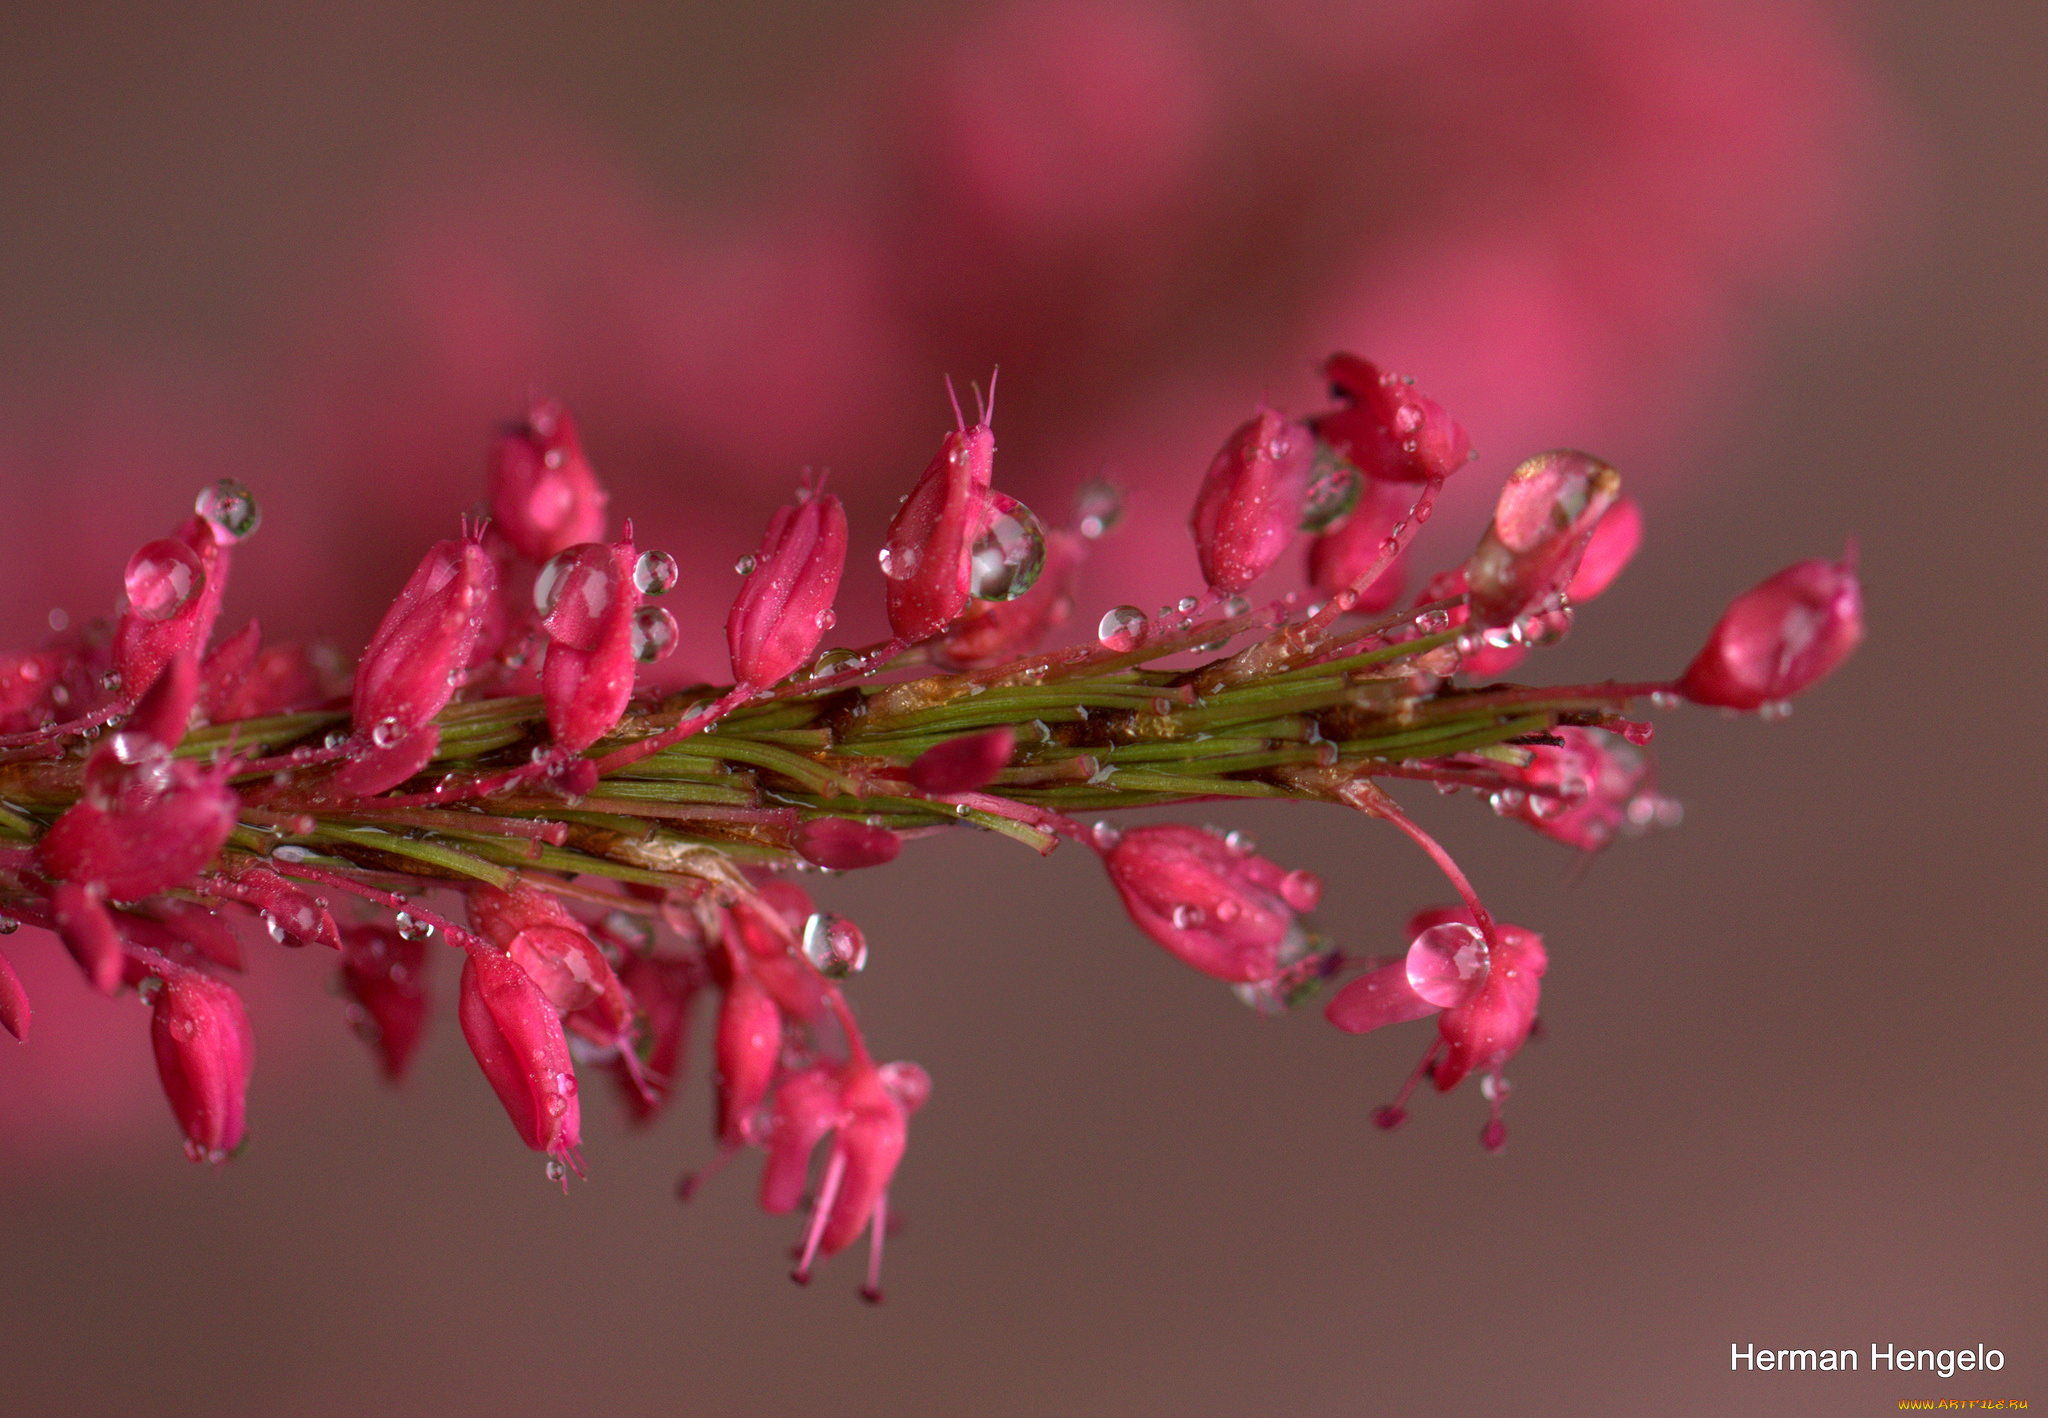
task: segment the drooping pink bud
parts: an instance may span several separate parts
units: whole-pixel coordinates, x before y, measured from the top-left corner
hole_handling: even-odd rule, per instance
[[[1751,711],[1789,700],[1832,672],[1863,638],[1862,603],[1853,546],[1839,563],[1818,559],[1795,563],[1734,600],[1715,627],[1707,643],[1677,683],[1677,690],[1694,703]]]
[[[821,1194],[824,1222],[817,1246],[819,1253],[829,1258],[853,1242],[877,1216],[879,1204],[906,1149],[908,1112],[887,1085],[881,1072],[861,1058],[848,1065],[841,1080],[841,1105],[845,1116],[837,1131],[835,1159],[844,1159],[836,1194],[827,1201]]]
[[[799,825],[794,840],[795,848],[807,861],[830,870],[848,871],[883,865],[895,859],[901,850],[902,837],[887,828],[835,817],[820,817]]]
[[[470,950],[461,977],[458,1016],[465,1039],[520,1136],[528,1146],[580,1172],[580,1106],[573,1066],[559,1014],[512,957],[485,946]]]
[[[142,756],[134,764],[123,764],[123,735],[116,734],[96,748],[87,768],[87,795],[61,815],[36,846],[39,862],[47,875],[63,881],[98,884],[112,900],[136,900],[184,883],[215,856],[235,827],[240,801],[219,775],[189,762]]]
[[[134,699],[147,691],[166,664],[181,653],[202,654],[218,613],[231,559],[228,549],[217,539],[212,521],[195,515],[168,537],[144,545],[130,560],[124,578],[127,603],[116,630],[115,661],[124,694]]]
[[[721,1003],[714,1045],[715,1086],[717,1102],[716,1130],[720,1139],[730,1144],[746,1140],[769,1090],[781,1055],[783,1030],[781,1010],[736,951],[727,950],[734,963]]]
[[[822,479],[801,493],[796,506],[779,508],[773,515],[729,615],[727,635],[735,681],[738,686],[761,688],[778,683],[809,660],[835,621],[834,602],[847,555],[848,523],[840,500],[822,490]]]
[[[477,886],[467,894],[470,921],[481,935],[510,954],[558,1010],[565,1014],[594,1010],[606,1023],[607,1042],[615,1042],[630,1026],[633,1012],[631,1000],[612,967],[584,927],[552,894],[516,883],[508,890]]]
[[[394,1083],[402,1079],[422,1037],[429,1009],[426,981],[426,940],[409,939],[392,926],[374,923],[351,925],[344,930],[340,982],[354,1007],[349,1014],[356,1033],[375,1050],[383,1074]]]
[[[568,409],[555,399],[535,398],[529,406],[526,423],[501,430],[491,450],[488,480],[491,513],[498,531],[530,562],[544,562],[570,545],[600,540],[604,536],[607,496],[584,454]]]
[[[536,583],[535,598],[549,642],[542,670],[542,697],[550,730],[560,750],[574,755],[589,747],[617,724],[631,697],[637,664],[644,649],[664,650],[673,640],[673,631],[657,646],[636,629],[641,596],[634,574],[638,557],[628,526],[625,538],[615,544],[584,543],[561,552],[544,567]]]
[[[702,982],[699,969],[688,961],[636,954],[623,967],[622,982],[641,1012],[644,1045],[637,1069],[629,1067],[623,1054],[613,1068],[622,1098],[635,1123],[649,1123],[667,1103],[681,1082],[690,1029],[692,1007]]]
[[[343,948],[342,936],[328,907],[311,893],[266,867],[249,866],[236,873],[231,881],[219,883],[214,888],[217,894],[227,895],[259,910],[267,933],[278,943],[298,948],[317,943],[338,951]]]
[[[910,766],[909,775],[913,784],[922,792],[939,795],[975,792],[989,784],[1009,763],[1015,748],[1015,730],[1007,725],[944,741],[925,751]]]
[[[253,1068],[253,1035],[242,1001],[234,990],[201,974],[165,963],[152,1008],[151,1036],[162,1087],[185,1137],[187,1155],[195,1161],[222,1162],[241,1145],[245,1131],[246,1095]]]
[[[0,951],[0,1024],[19,1041],[25,1042],[28,1035],[32,1013],[29,999],[15,971],[4,953]]]
[[[1538,454],[1515,467],[1502,488],[1491,524],[1467,562],[1465,571],[1473,622],[1482,627],[1506,626],[1569,588],[1594,529],[1620,495],[1620,476],[1611,466],[1584,453],[1562,450]]]
[[[130,945],[162,955],[175,963],[196,967],[211,966],[235,972],[243,970],[242,948],[233,927],[221,915],[199,904],[158,895],[136,909],[121,910],[114,916],[117,931]]]
[[[1386,372],[1355,354],[1337,353],[1323,367],[1334,397],[1344,406],[1308,421],[1316,437],[1373,480],[1414,483],[1446,478],[1471,458],[1471,444],[1464,430],[1434,401],[1416,391],[1410,381]]]
[[[122,980],[125,947],[100,887],[61,880],[53,887],[50,898],[53,921],[59,937],[95,988],[110,997],[118,991]]]
[[[737,898],[727,912],[726,945],[738,971],[743,970],[764,990],[784,1015],[808,1023],[817,1021],[827,1004],[823,981],[800,949],[800,941],[814,911],[797,916],[791,895],[775,891],[776,883],[764,883],[755,895]]]
[[[412,575],[374,633],[356,673],[353,701],[355,736],[350,757],[331,781],[335,792],[353,796],[370,796],[398,785],[425,767],[438,745],[439,731],[433,720],[450,700],[468,662],[488,603],[496,588],[496,569],[476,540],[460,539],[436,543]]]
[[[1084,540],[1069,531],[1057,530],[1046,534],[1043,567],[1035,583],[1022,595],[1010,600],[974,601],[943,638],[945,662],[961,668],[981,668],[1032,651],[1071,616],[1076,577],[1083,557]]]
[[[1579,565],[1568,586],[1567,594],[1572,604],[1581,604],[1601,594],[1623,570],[1639,549],[1643,533],[1643,518],[1639,503],[1623,495],[1612,505],[1595,526]]]
[[[971,597],[973,547],[992,519],[991,491],[994,445],[993,434],[985,423],[947,433],[938,452],[892,520],[879,558],[886,583],[887,613],[894,635],[907,642],[921,641],[947,628],[965,612]]]
[[[1264,410],[1231,433],[1207,472],[1193,507],[1191,526],[1203,575],[1210,588],[1223,595],[1243,591],[1274,565],[1290,543],[1300,524],[1314,452],[1314,440],[1306,426],[1284,419],[1274,411]]]
[[[1316,591],[1330,597],[1348,591],[1378,558],[1397,524],[1407,516],[1413,498],[1401,490],[1376,479],[1366,479],[1358,494],[1358,500],[1343,521],[1311,542],[1308,555],[1309,578]],[[1397,603],[1404,583],[1403,553],[1361,591],[1351,611],[1360,615],[1377,615]]]
[[[1320,887],[1307,872],[1292,873],[1215,833],[1182,825],[1152,825],[1126,830],[1104,854],[1105,866],[1134,924],[1170,952],[1199,971],[1230,983],[1253,983],[1271,979],[1281,966],[1281,948],[1298,910],[1311,909]]]

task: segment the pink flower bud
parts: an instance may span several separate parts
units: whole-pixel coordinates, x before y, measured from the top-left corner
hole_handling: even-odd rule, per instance
[[[0,952],[0,1024],[19,1041],[26,1042],[32,1013],[28,997],[4,952]]]
[[[841,818],[827,817],[806,821],[797,830],[794,841],[795,848],[807,861],[830,870],[856,870],[886,864],[896,858],[901,848],[901,837],[889,829]]]
[[[1565,594],[1595,527],[1619,496],[1620,478],[1613,468],[1587,454],[1557,450],[1527,459],[1511,472],[1498,499],[1493,520],[1465,567],[1473,623],[1485,627],[1506,626],[1551,597]]]
[[[834,622],[833,604],[844,567],[848,543],[847,519],[839,499],[823,492],[821,483],[805,490],[796,506],[779,508],[773,515],[727,621],[727,635],[735,681],[739,686],[762,688],[779,682],[809,660]]]
[[[1618,499],[1597,522],[1578,567],[1569,584],[1567,594],[1572,604],[1581,604],[1601,594],[1621,572],[1639,549],[1643,531],[1643,521],[1640,505],[1633,499],[1625,496]]]
[[[197,653],[186,652],[175,655],[138,702],[122,727],[122,733],[142,735],[166,749],[175,748],[184,738],[199,691],[199,671]]]
[[[782,1052],[782,1011],[735,952],[727,953],[736,961],[720,1007],[714,1045],[715,1085],[717,1097],[717,1135],[729,1144],[745,1140],[767,1095]]]
[[[350,1012],[356,1031],[375,1051],[383,1073],[392,1083],[402,1079],[422,1037],[429,1009],[426,981],[426,941],[408,939],[393,927],[381,924],[359,924],[344,928],[340,982],[355,1009]]]
[[[510,954],[554,1007],[565,1015],[603,1004],[602,1014],[614,1024],[613,1035],[630,1027],[633,1012],[630,999],[607,959],[579,921],[552,894],[516,883],[508,891],[479,886],[466,893],[470,923],[484,938]]]
[[[181,653],[202,654],[213,626],[225,588],[230,560],[229,550],[217,540],[211,521],[195,515],[168,537],[144,545],[131,559],[125,572],[126,605],[116,630],[115,661],[125,695],[134,698],[147,691],[166,664]]]
[[[727,947],[736,967],[751,975],[785,1015],[808,1024],[817,1021],[823,1012],[827,998],[817,971],[800,952],[799,942],[811,914],[805,897],[806,910],[800,915],[794,911],[795,900],[803,895],[797,887],[778,893],[776,883],[763,883],[754,896],[737,899],[728,911]]]
[[[261,717],[309,707],[333,698],[347,687],[321,648],[287,644],[258,648],[246,673],[237,678],[224,674],[216,683],[203,673],[202,708],[210,720],[217,723],[244,718]]]
[[[227,895],[260,911],[267,932],[276,942],[296,948],[316,943],[340,951],[344,943],[332,914],[320,899],[268,868],[252,865],[236,873],[232,880],[215,885],[216,894]]]
[[[120,989],[126,950],[100,887],[72,882],[59,882],[52,889],[50,899],[53,922],[59,937],[95,988],[110,997]]]
[[[234,703],[242,686],[255,666],[261,650],[261,627],[253,618],[239,630],[216,645],[205,656],[199,675],[199,704],[209,718],[218,720],[249,715],[222,714],[222,709]]]
[[[1863,638],[1862,601],[1852,548],[1842,561],[1808,560],[1785,569],[1739,597],[1729,606],[1701,651],[1678,682],[1677,691],[1695,703],[1749,711],[1786,701],[1831,673]]]
[[[1414,483],[1446,478],[1471,458],[1471,446],[1465,431],[1434,401],[1417,392],[1409,381],[1385,372],[1359,356],[1341,353],[1330,356],[1323,367],[1333,395],[1344,407],[1309,420],[1316,437],[1373,480]]]
[[[1202,573],[1209,586],[1219,593],[1234,594],[1245,589],[1274,565],[1291,541],[1301,519],[1315,443],[1306,426],[1286,420],[1272,410],[1264,410],[1233,432],[1211,465],[1196,498],[1191,523]]]
[[[1105,866],[1134,923],[1170,952],[1199,971],[1230,983],[1252,983],[1271,979],[1279,969],[1281,947],[1298,910],[1313,904],[1312,876],[1288,872],[1273,862],[1235,847],[1214,832],[1178,825],[1154,825],[1128,829],[1104,855]]]
[[[241,1145],[245,1130],[246,1095],[253,1067],[253,1036],[242,1001],[234,990],[197,972],[171,966],[165,970],[152,1007],[151,1036],[162,1086],[185,1137],[187,1154],[195,1161],[221,1162]]]
[[[834,1154],[844,1160],[837,1191],[828,1201],[820,1194],[825,1217],[817,1251],[828,1258],[852,1243],[877,1215],[879,1204],[906,1149],[908,1115],[904,1106],[892,1093],[878,1070],[861,1058],[848,1065],[841,1083],[841,1104],[845,1117],[839,1128]],[[878,1291],[868,1298],[879,1299]]]
[[[944,636],[944,659],[955,667],[972,668],[988,666],[1035,649],[1072,614],[1075,579],[1083,557],[1083,539],[1068,531],[1051,531],[1045,538],[1045,559],[1038,579],[1024,595],[1005,601],[975,601]]]
[[[116,734],[96,748],[88,766],[88,794],[59,817],[35,848],[44,872],[56,880],[97,884],[114,900],[137,900],[186,882],[218,853],[235,826],[240,799],[219,777],[189,762],[142,758],[133,765],[121,764],[122,735]],[[96,767],[118,784],[117,794],[103,798],[92,789]]]
[[[536,585],[536,604],[543,608],[542,625],[549,638],[542,674],[542,693],[547,720],[559,749],[578,754],[616,726],[631,696],[641,641],[634,628],[641,595],[633,575],[638,554],[629,535],[616,544],[587,543],[562,551],[544,568]]]
[[[521,967],[510,956],[486,947],[470,950],[461,977],[458,1016],[465,1039],[524,1143],[580,1171],[580,1106],[571,1058],[559,1015]]]
[[[492,446],[488,479],[491,514],[500,533],[529,561],[544,562],[568,546],[603,538],[607,497],[585,456],[568,410],[556,400],[535,398],[529,407],[526,423],[502,430]]]
[[[433,719],[448,703],[471,654],[488,603],[496,588],[495,567],[474,539],[437,542],[412,575],[374,633],[357,670],[353,700],[355,735],[350,758],[331,782],[337,793],[365,797],[394,787],[425,767],[439,743]]]
[[[1350,589],[1378,558],[1395,525],[1407,517],[1412,499],[1402,490],[1368,478],[1359,492],[1358,501],[1343,521],[1311,542],[1308,557],[1309,578],[1317,592],[1332,597]],[[1361,592],[1351,611],[1360,615],[1378,615],[1398,602],[1404,579],[1401,558],[1395,560]]]
[[[1529,790],[1504,810],[1549,837],[1584,851],[1596,851],[1608,845],[1629,820],[1629,813],[1647,785],[1648,765],[1643,753],[1617,735],[1600,730],[1566,726],[1550,731],[1563,742],[1559,746],[1535,745],[1528,749],[1530,764],[1517,775]]]
[[[157,896],[136,909],[122,910],[114,918],[119,933],[130,945],[159,954],[175,963],[193,967],[211,966],[240,973],[244,966],[240,942],[232,925],[219,914],[200,904]]]
[[[892,520],[881,553],[881,567],[887,583],[887,614],[894,634],[906,642],[920,641],[945,629],[964,613],[971,597],[973,545],[992,519],[991,494],[994,440],[986,423],[946,433],[941,448]]]
[[[681,1082],[690,1029],[692,1007],[702,981],[698,968],[688,961],[636,954],[625,965],[621,981],[642,1013],[642,1038],[646,1041],[638,1069],[629,1067],[623,1055],[615,1068],[623,1100],[635,1123],[652,1122]]]
[[[925,751],[912,763],[909,772],[912,783],[922,792],[939,795],[975,792],[986,786],[1008,765],[1015,748],[1015,730],[1007,725],[945,741]]]
[[[767,1154],[760,1181],[759,1206],[766,1213],[778,1215],[792,1211],[801,1200],[808,1177],[811,1156],[818,1142],[836,1127],[841,1117],[839,1069],[828,1065],[817,1065],[789,1075],[776,1089],[769,1127],[764,1143]]]

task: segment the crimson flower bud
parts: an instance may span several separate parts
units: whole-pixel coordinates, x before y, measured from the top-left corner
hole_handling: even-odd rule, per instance
[[[1481,627],[1506,626],[1553,596],[1563,596],[1572,581],[1594,529],[1619,496],[1620,476],[1613,468],[1588,454],[1555,450],[1527,459],[1511,472],[1499,496],[1492,522],[1465,566],[1472,620]]]
[[[714,1045],[718,1137],[729,1144],[745,1141],[771,1085],[781,1055],[783,1028],[780,1008],[736,952],[728,949],[733,966],[720,1008]]]
[[[553,737],[562,751],[578,754],[616,726],[630,699],[641,641],[634,626],[641,595],[634,576],[637,555],[628,526],[626,538],[615,544],[586,543],[561,552],[542,569],[534,594],[549,641],[541,677],[544,708]]]
[[[646,1041],[638,1069],[630,1068],[623,1054],[615,1066],[621,1096],[636,1123],[649,1123],[667,1102],[680,1082],[689,1035],[692,1006],[701,983],[700,972],[688,961],[636,954],[623,968],[622,983],[643,1014],[642,1038]]]
[[[770,1123],[764,1144],[767,1155],[761,1175],[758,1203],[763,1212],[780,1216],[794,1209],[802,1197],[808,1177],[810,1158],[817,1144],[838,1124],[841,1114],[839,1070],[829,1065],[817,1065],[791,1074],[776,1088]]]
[[[727,636],[736,685],[760,689],[778,682],[809,660],[834,622],[833,606],[847,554],[848,524],[841,502],[818,486],[804,490],[796,506],[779,508],[773,515],[728,619]]]
[[[240,800],[219,776],[189,762],[142,754],[132,763],[124,763],[124,735],[116,734],[96,748],[87,768],[88,794],[59,817],[35,847],[44,873],[61,881],[97,884],[112,900],[137,900],[186,882],[215,856],[235,826]],[[110,781],[115,791],[103,794],[98,787]]]
[[[825,1009],[826,997],[818,972],[800,952],[799,941],[813,913],[807,895],[791,883],[761,883],[754,896],[737,898],[728,912],[727,950],[787,1016],[808,1023],[816,1021]]]
[[[59,937],[96,989],[110,997],[117,992],[122,981],[125,947],[100,887],[60,881],[53,887],[50,898],[53,922]]]
[[[1601,594],[1621,572],[1639,549],[1643,531],[1643,520],[1640,506],[1634,499],[1623,496],[1612,505],[1595,526],[1579,565],[1568,586],[1567,594],[1573,604],[1583,603]]]
[[[243,1003],[234,990],[195,971],[172,966],[165,970],[153,1002],[151,1033],[161,1083],[186,1140],[186,1154],[195,1161],[221,1162],[240,1146],[244,1136],[246,1097],[253,1066],[253,1036]]]
[[[344,942],[332,915],[320,899],[268,868],[250,865],[217,890],[260,910],[268,934],[279,943],[297,948],[316,943],[341,951]]]
[[[16,973],[4,953],[0,951],[0,1024],[19,1041],[26,1042],[32,1013],[29,1000]]]
[[[337,793],[365,797],[394,787],[425,767],[438,745],[439,735],[433,720],[450,699],[468,661],[496,582],[496,568],[477,541],[464,539],[437,542],[412,575],[374,633],[357,670],[353,700],[355,735],[350,757],[331,782]]]
[[[1343,521],[1311,542],[1308,557],[1309,581],[1320,594],[1333,597],[1350,589],[1378,558],[1395,525],[1407,516],[1412,499],[1400,490],[1378,480],[1367,479],[1359,492],[1357,502]],[[1399,598],[1403,582],[1402,563],[1398,557],[1360,593],[1351,611],[1360,615],[1375,615],[1389,609]]]
[[[1808,560],[1785,569],[1739,597],[1729,607],[1675,688],[1691,702],[1751,711],[1788,700],[1831,673],[1863,638],[1862,603],[1852,547],[1842,561]]]
[[[526,423],[502,430],[492,446],[488,477],[490,506],[494,526],[518,552],[532,562],[544,562],[569,546],[603,538],[607,496],[585,456],[568,410],[557,400],[537,398],[530,403]]]
[[[1654,800],[1642,796],[1648,777],[1648,764],[1642,752],[1619,736],[1601,730],[1564,726],[1549,731],[1562,743],[1529,747],[1530,762],[1517,776],[1529,789],[1503,808],[1504,814],[1518,818],[1545,835],[1583,851],[1596,851],[1608,845],[1629,820],[1632,807],[1637,804],[1654,807]]]
[[[581,924],[552,894],[516,883],[508,890],[477,886],[467,894],[468,914],[473,927],[487,940],[509,953],[555,1008],[566,1015],[602,1005],[601,1013],[616,1026],[610,1032],[617,1035],[630,1027],[633,1012],[631,1001],[609,962]]]
[[[395,1083],[403,1077],[422,1037],[429,1007],[426,985],[426,941],[409,939],[393,927],[381,924],[359,924],[344,928],[340,982],[354,1008],[349,1012],[357,1034],[373,1047],[384,1075]]]
[[[1270,569],[1289,545],[1301,520],[1315,443],[1307,428],[1266,409],[1232,433],[1207,472],[1190,519],[1202,573],[1209,587],[1222,594],[1239,593]]]
[[[125,573],[126,604],[116,630],[115,663],[125,694],[134,699],[147,691],[167,663],[183,653],[201,654],[210,635],[225,589],[230,559],[228,549],[216,537],[212,521],[195,514],[169,537],[148,543],[132,556]]]
[[[188,651],[175,656],[139,700],[122,727],[122,733],[140,735],[168,750],[182,741],[199,692],[199,669],[197,653]]]
[[[994,444],[992,432],[985,423],[947,433],[938,452],[890,523],[881,554],[881,568],[887,583],[887,613],[894,635],[907,642],[920,641],[945,629],[964,613],[971,597],[973,546],[992,518],[991,492]]]
[[[210,719],[221,719],[250,716],[221,713],[224,708],[234,703],[243,684],[254,668],[261,650],[261,630],[259,622],[253,619],[240,629],[217,644],[206,655],[200,668],[199,683],[199,703]]]
[[[526,1145],[580,1171],[580,1106],[572,1063],[559,1014],[512,957],[485,946],[470,950],[461,977],[458,1014],[461,1028],[472,1052]]]
[[[1271,979],[1280,968],[1282,945],[1300,910],[1313,909],[1321,885],[1309,872],[1290,872],[1212,832],[1182,825],[1153,825],[1126,830],[1104,854],[1105,866],[1134,924],[1170,952],[1199,971],[1230,983],[1253,983]]]
[[[1445,479],[1471,458],[1471,445],[1465,432],[1436,402],[1418,393],[1410,382],[1350,353],[1337,353],[1328,359],[1323,368],[1333,396],[1345,406],[1308,421],[1316,437],[1372,479],[1413,483]]]
[[[975,792],[987,785],[1007,766],[1015,749],[1015,730],[1006,725],[978,733],[947,740],[923,752],[910,766],[909,775],[913,784],[922,792],[940,795]]]
[[[855,870],[886,864],[896,858],[901,848],[901,836],[886,828],[834,817],[823,817],[804,822],[797,830],[794,840],[795,848],[807,861],[830,870]]]

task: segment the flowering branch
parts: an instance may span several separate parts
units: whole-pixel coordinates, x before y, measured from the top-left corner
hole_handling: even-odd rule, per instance
[[[863,650],[824,650],[850,537],[844,507],[816,480],[771,520],[726,623],[734,681],[662,696],[638,689],[635,671],[673,646],[674,558],[605,536],[605,498],[564,408],[542,400],[493,446],[490,520],[431,548],[345,679],[315,648],[265,644],[255,622],[216,642],[212,633],[235,545],[258,525],[254,499],[232,482],[206,490],[192,519],[130,559],[121,614],[0,659],[0,911],[56,933],[95,989],[144,995],[165,1090],[194,1158],[219,1162],[242,1146],[253,1031],[227,976],[243,967],[239,922],[257,922],[275,943],[334,949],[353,1018],[391,1078],[402,1076],[429,1014],[424,952],[436,936],[464,953],[457,1013],[465,1039],[520,1135],[558,1180],[582,1170],[580,1072],[609,1071],[633,1117],[652,1118],[673,1092],[696,999],[714,996],[717,1165],[749,1146],[765,1151],[761,1205],[794,1210],[818,1145],[830,1137],[796,1276],[871,1231],[870,1297],[877,1297],[888,1185],[931,1081],[914,1063],[876,1064],[838,983],[865,964],[866,939],[782,873],[882,866],[914,835],[973,825],[1047,854],[1069,841],[1096,852],[1138,929],[1263,1012],[1280,1012],[1338,981],[1326,1017],[1352,1033],[1435,1014],[1438,1035],[1380,1124],[1397,1125],[1413,1087],[1482,1075],[1488,1148],[1502,1147],[1503,1067],[1531,1031],[1548,958],[1540,936],[1494,917],[1452,857],[1403,812],[1383,784],[1408,779],[1487,796],[1495,811],[1586,852],[1674,815],[1653,788],[1637,699],[1770,713],[1834,668],[1862,635],[1852,562],[1803,562],[1739,598],[1676,680],[1539,687],[1497,682],[1532,649],[1555,642],[1635,552],[1641,521],[1613,469],[1581,453],[1543,453],[1513,470],[1475,552],[1399,609],[1407,545],[1470,445],[1437,404],[1353,355],[1329,361],[1335,407],[1304,422],[1264,409],[1230,436],[1197,492],[1191,522],[1205,586],[1154,616],[1126,604],[1103,615],[1094,644],[1036,650],[1070,613],[1074,571],[1118,513],[1105,489],[1084,492],[1074,526],[1047,532],[1028,508],[995,490],[990,407],[962,419],[903,502],[881,547],[891,638]],[[1440,866],[1461,904],[1417,914],[1400,955],[1347,956],[1312,929],[1321,882],[1262,857],[1242,832],[1082,820],[1108,810],[1237,798],[1331,801],[1393,825]],[[1315,599],[1245,597],[1305,530]],[[0,956],[0,1025],[26,1039],[30,1002]]]

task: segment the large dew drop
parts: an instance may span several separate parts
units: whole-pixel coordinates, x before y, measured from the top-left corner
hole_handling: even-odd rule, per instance
[[[225,545],[231,545],[254,534],[260,525],[261,515],[259,506],[248,488],[235,479],[223,478],[202,490],[195,500],[195,511],[212,525],[216,540]]]
[[[198,595],[205,585],[205,573],[197,554],[181,540],[162,539],[145,544],[131,559],[125,573],[125,589],[131,611],[145,620],[160,621],[174,616]]]
[[[678,634],[677,622],[671,613],[664,608],[653,606],[641,606],[634,614],[631,627],[632,647],[635,658],[644,663],[655,662],[665,657],[673,650]]]
[[[1421,932],[1410,946],[1406,959],[1406,973],[1411,987],[1424,1001],[1448,1009],[1464,1002],[1485,985],[1490,969],[1488,947],[1482,934],[1472,926],[1457,922],[1444,922]]]
[[[1117,652],[1126,652],[1136,648],[1143,640],[1149,625],[1148,618],[1141,609],[1130,605],[1118,605],[1105,613],[1098,625],[1098,639],[1104,647]]]
[[[1038,579],[1045,561],[1045,537],[1039,521],[1027,507],[1002,493],[991,494],[993,517],[989,527],[974,544],[970,557],[969,590],[976,599],[1007,602],[1026,593]]]
[[[822,974],[832,978],[842,978],[862,970],[867,961],[867,948],[863,933],[855,923],[831,913],[819,912],[810,916],[803,931],[802,948],[806,959]]]

